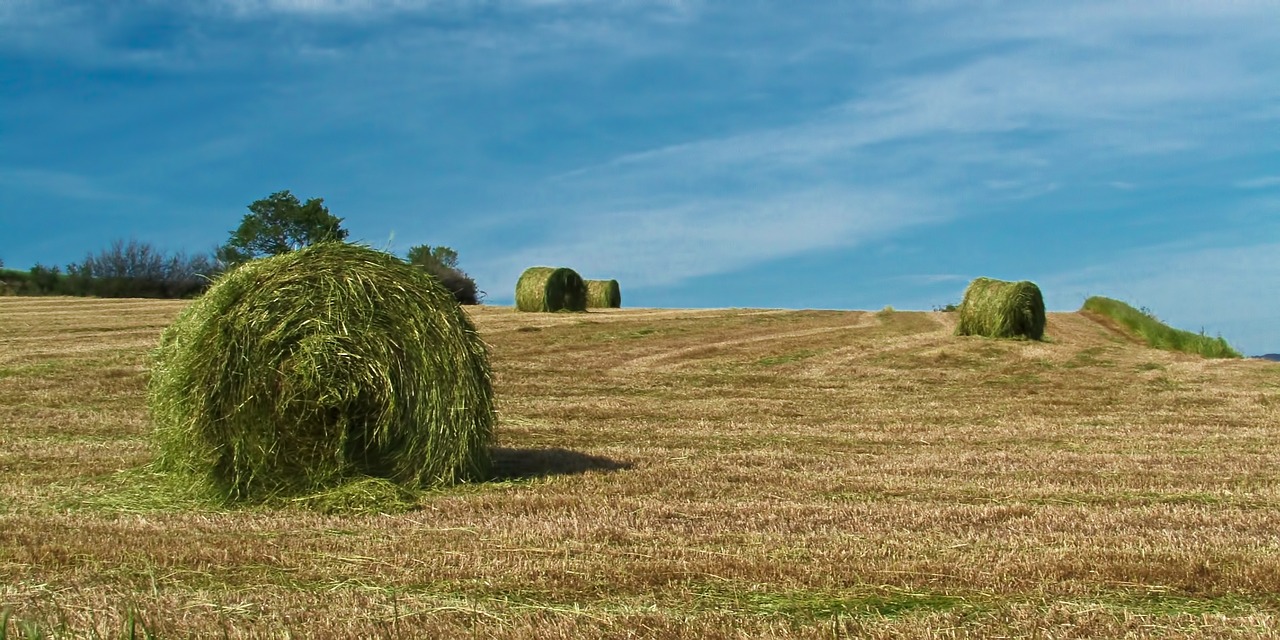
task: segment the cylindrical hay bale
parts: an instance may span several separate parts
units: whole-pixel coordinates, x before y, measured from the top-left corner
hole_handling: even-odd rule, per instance
[[[525,270],[517,283],[515,295],[516,305],[520,311],[539,312],[574,311],[585,311],[587,292],[586,285],[580,276],[572,268],[532,267]]]
[[[617,280],[585,280],[587,288],[587,308],[621,308],[620,288]]]
[[[974,335],[995,338],[1023,337],[1038,341],[1043,338],[1046,321],[1045,307],[1041,291],[1037,285],[1029,281],[1009,282],[980,277],[974,280],[967,289],[958,311],[957,335]]]
[[[425,272],[381,251],[342,243],[323,243],[287,254],[249,262],[225,275],[188,307],[164,333],[154,355],[149,397],[161,467],[204,478],[217,495],[233,500],[254,500],[322,491],[361,477],[383,478],[410,489],[482,479],[487,473],[495,417],[487,349],[450,291]]]

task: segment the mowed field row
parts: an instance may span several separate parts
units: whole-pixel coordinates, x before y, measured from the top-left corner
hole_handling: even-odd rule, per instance
[[[183,302],[0,298],[0,608],[9,610],[9,634],[37,628],[47,635],[116,637],[129,621],[165,637],[993,637],[1275,637],[1280,631],[1280,364],[1208,359],[1147,349],[1104,321],[1076,313],[1050,313],[1045,343],[955,337],[953,314],[913,312],[637,309],[530,315],[487,305],[468,309],[491,352],[500,421],[493,481],[421,494],[416,510],[394,515],[325,515],[299,507],[223,509],[170,496],[150,472],[146,392],[148,353]]]

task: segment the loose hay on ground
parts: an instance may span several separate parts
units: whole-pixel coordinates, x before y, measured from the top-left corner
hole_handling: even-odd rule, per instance
[[[487,349],[450,292],[425,273],[386,253],[354,245],[327,243],[242,265],[219,280],[166,330],[154,355],[149,395],[161,468],[202,478],[220,498],[258,500],[280,495],[306,495],[329,490],[355,479],[384,478],[404,487],[434,486],[482,478],[487,471],[494,413]]]

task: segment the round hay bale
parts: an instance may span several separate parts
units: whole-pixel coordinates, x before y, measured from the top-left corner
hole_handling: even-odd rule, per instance
[[[586,307],[591,308],[621,308],[621,297],[619,283],[615,280],[586,280],[587,293],[586,298]]]
[[[1038,341],[1043,338],[1046,321],[1045,307],[1041,291],[1037,285],[1029,281],[1009,282],[980,277],[971,282],[958,309],[957,335],[974,335],[995,338],[1023,337]]]
[[[217,495],[234,500],[255,500],[327,490],[358,478],[383,478],[409,489],[482,479],[488,469],[494,413],[487,349],[451,293],[429,274],[381,251],[342,243],[322,243],[283,255],[252,261],[228,273],[183,311],[165,332],[154,355],[149,393],[160,467],[202,476]]]
[[[517,309],[521,311],[536,312],[585,311],[587,291],[586,286],[579,274],[569,268],[531,267],[524,271],[517,283],[515,295]]]

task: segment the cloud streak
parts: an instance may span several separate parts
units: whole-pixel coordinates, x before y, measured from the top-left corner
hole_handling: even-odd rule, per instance
[[[932,203],[891,194],[838,189],[820,189],[761,200],[729,199],[666,207],[592,213],[580,212],[567,217],[574,222],[557,226],[553,237],[501,258],[480,256],[482,279],[513,284],[523,268],[537,264],[559,265],[566,256],[572,256],[573,266],[586,277],[608,277],[626,281],[630,289],[665,286],[811,250],[867,244],[901,230],[941,219],[948,214]]]

